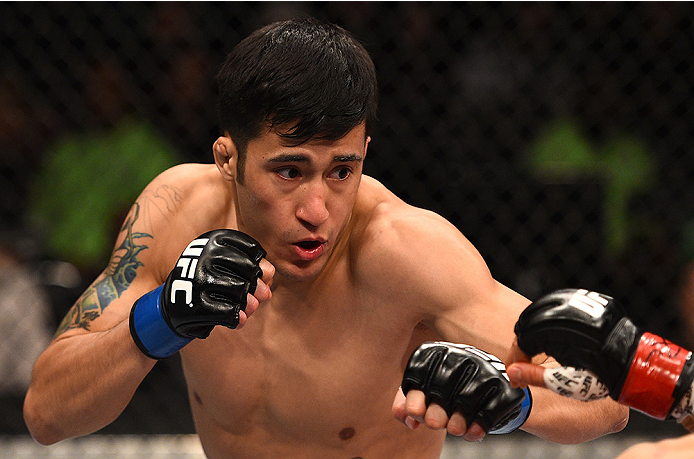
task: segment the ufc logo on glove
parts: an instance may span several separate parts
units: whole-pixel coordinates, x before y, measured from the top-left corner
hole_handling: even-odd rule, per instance
[[[192,302],[193,286],[192,282],[198,262],[198,258],[202,253],[204,247],[210,238],[200,238],[191,242],[183,252],[175,267],[181,268],[180,277],[192,280],[177,279],[172,282],[170,295],[174,303],[178,303],[177,292],[184,292],[185,296],[185,304],[192,308],[193,306]]]
[[[258,242],[246,234],[231,229],[221,229],[202,234],[189,244],[179,258],[164,284],[144,295],[134,303],[130,316],[130,331],[136,345],[148,357],[158,359],[169,357],[180,350],[193,339],[205,339],[216,325],[221,325],[230,328],[238,327],[240,311],[245,310],[248,293],[253,294],[262,275],[259,262],[266,254]]]

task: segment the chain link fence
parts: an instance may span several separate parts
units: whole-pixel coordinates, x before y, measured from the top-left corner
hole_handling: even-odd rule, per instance
[[[381,94],[379,117],[365,169],[409,203],[437,211],[450,220],[477,246],[497,279],[531,298],[554,288],[585,286],[620,298],[636,321],[654,332],[694,348],[694,307],[688,302],[690,262],[694,257],[694,156],[691,151],[694,129],[692,56],[694,7],[688,2],[590,3],[248,2],[100,2],[0,3],[0,149],[2,248],[36,277],[35,284],[47,292],[45,328],[50,335],[76,297],[106,263],[119,221],[144,184],[167,165],[185,161],[212,162],[211,145],[217,135],[213,75],[229,50],[253,30],[272,21],[306,14],[341,24],[362,40],[376,62]],[[193,431],[179,361],[174,357],[155,366],[124,413],[104,433],[189,433]],[[2,394],[0,434],[24,433],[19,389]],[[23,346],[21,334],[0,346],[5,360]],[[2,323],[11,324],[23,315],[21,307],[0,309]]]

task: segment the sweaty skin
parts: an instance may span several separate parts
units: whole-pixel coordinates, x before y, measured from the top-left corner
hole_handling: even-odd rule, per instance
[[[275,457],[292,458],[439,458],[447,430],[471,440],[484,436],[477,425],[468,430],[458,414],[449,421],[439,406],[425,407],[422,392],[410,391],[406,402],[398,388],[407,359],[418,344],[435,339],[470,344],[501,357],[509,353],[514,323],[529,301],[494,280],[478,252],[455,227],[436,214],[407,205],[372,178],[361,174],[369,140],[362,124],[337,141],[313,141],[297,146],[285,145],[275,131],[268,131],[248,144],[244,183],[237,182],[237,155],[230,137],[219,137],[213,148],[217,165],[181,165],[164,172],[145,189],[117,241],[112,264],[79,301],[38,363],[25,405],[25,418],[34,437],[44,444],[95,431],[117,417],[154,363],[137,350],[127,330],[127,317],[134,300],[161,284],[187,244],[201,233],[218,228],[233,228],[250,234],[268,253],[262,263],[263,277],[238,330],[216,327],[207,339],[193,341],[180,351],[195,425],[206,453],[211,459]],[[534,392],[534,408],[523,429],[548,439],[568,443],[584,441],[623,428],[628,413],[609,399],[585,405],[539,389]],[[127,289],[99,297],[97,287],[119,276],[119,262],[130,249]],[[130,236],[135,248],[122,243]]]

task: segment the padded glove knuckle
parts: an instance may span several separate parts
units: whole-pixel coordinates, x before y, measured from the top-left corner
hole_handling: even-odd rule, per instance
[[[614,399],[617,395],[624,381],[629,363],[633,354],[635,341],[639,332],[633,323],[625,317],[625,310],[621,304],[609,296],[581,289],[563,289],[543,296],[525,309],[514,327],[520,349],[531,357],[543,352],[555,358],[561,365],[589,369],[597,374],[602,382],[607,386]]]
[[[262,274],[258,263],[266,254],[257,241],[245,234],[235,230],[223,229],[208,232],[198,237],[183,253],[176,267],[170,274],[166,282],[163,295],[169,295],[163,301],[169,304],[166,313],[172,328],[185,337],[198,338],[205,338],[215,325],[223,325],[230,328],[236,328],[239,323],[240,310],[245,310],[248,293],[253,293]],[[185,290],[186,296],[174,294],[177,289]]]
[[[423,391],[426,397],[426,404],[436,403],[443,407],[449,417],[455,412],[459,412],[465,419],[468,426],[477,420],[487,432],[500,428],[519,415],[526,393],[521,389],[512,389],[508,381],[503,363],[495,357],[471,346],[437,342],[430,342],[422,345],[412,354],[403,376],[402,389],[405,394],[414,389]]]

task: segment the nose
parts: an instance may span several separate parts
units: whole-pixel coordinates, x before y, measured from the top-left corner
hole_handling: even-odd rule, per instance
[[[317,227],[324,223],[328,218],[329,212],[326,206],[326,192],[324,184],[321,181],[316,183],[308,183],[304,185],[305,188],[299,205],[296,210],[296,217],[300,220],[308,224],[313,227]]]

